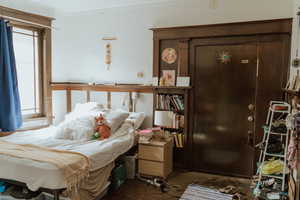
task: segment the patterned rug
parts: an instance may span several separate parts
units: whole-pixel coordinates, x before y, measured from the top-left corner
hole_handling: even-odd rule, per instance
[[[232,200],[233,196],[232,195],[224,194],[216,190],[211,189],[194,184],[190,184],[185,191],[181,197],[180,200]]]

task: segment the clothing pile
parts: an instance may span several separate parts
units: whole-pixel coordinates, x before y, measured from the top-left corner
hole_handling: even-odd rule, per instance
[[[284,144],[283,144],[281,139],[274,135],[270,135],[269,138],[269,143],[267,148],[267,152],[269,153],[276,154],[283,154],[284,152]],[[275,133],[283,133],[287,131],[287,126],[286,128],[285,121],[283,124],[282,120],[278,120],[280,121],[277,121],[272,124],[271,131]],[[265,141],[263,141],[255,146],[261,150],[264,150],[266,144]],[[263,128],[266,135],[267,133],[269,128],[267,126],[263,126]]]
[[[297,113],[292,114],[287,117],[287,126],[291,131],[291,135],[288,148],[288,159],[287,157],[289,167],[292,169],[293,169],[297,168],[298,158],[298,152],[300,140],[300,112],[295,112]]]
[[[276,121],[272,123],[271,131],[277,133],[283,133],[287,132],[287,130],[286,121],[282,119],[278,120],[276,120]]]

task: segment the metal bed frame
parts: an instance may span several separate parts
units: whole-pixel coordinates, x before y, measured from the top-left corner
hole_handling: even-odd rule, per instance
[[[67,112],[72,112],[72,94],[71,96],[72,91],[86,91],[86,102],[91,101],[90,94],[91,91],[98,92],[107,92],[107,107],[111,109],[111,93],[127,93],[129,98],[128,101],[128,111],[135,111],[134,93],[148,93],[152,94],[155,87],[135,84],[128,84],[106,85],[92,85],[81,83],[50,83],[51,91],[66,91],[66,96]],[[54,200],[59,200],[61,193],[67,188],[57,189],[56,190],[45,188],[40,188],[39,191],[54,195]],[[10,184],[28,188],[25,183],[24,183],[13,180],[0,179],[2,181]]]
[[[42,192],[49,193],[47,194],[52,194],[54,196],[54,200],[59,200],[60,198],[60,194],[67,188],[59,189],[52,189],[44,188],[40,188],[39,191]],[[25,187],[27,188],[26,184],[18,181],[4,179],[0,179],[0,181],[2,181],[6,183],[10,183],[9,184],[18,186]]]

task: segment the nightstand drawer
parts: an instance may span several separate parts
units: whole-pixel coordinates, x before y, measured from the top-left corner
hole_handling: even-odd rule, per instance
[[[158,161],[163,162],[165,160],[164,155],[164,149],[163,147],[155,146],[146,145],[140,144],[139,147],[139,159],[142,159],[154,161]]]
[[[149,175],[153,176],[164,177],[166,176],[164,167],[164,163],[160,162],[151,161],[145,160],[139,160],[139,173],[142,174]]]

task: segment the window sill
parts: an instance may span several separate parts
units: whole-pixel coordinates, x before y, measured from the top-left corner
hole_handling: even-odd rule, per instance
[[[49,126],[48,118],[44,117],[40,117],[36,118],[32,118],[24,119],[23,124],[23,126],[19,129],[16,131],[22,131],[33,130],[41,128],[44,128]]]
[[[16,132],[21,132],[26,131],[39,129],[48,127],[50,126],[48,122],[48,118],[44,117],[39,117],[37,118],[23,119],[23,126],[14,132],[0,132],[0,137],[2,137],[10,135]]]

